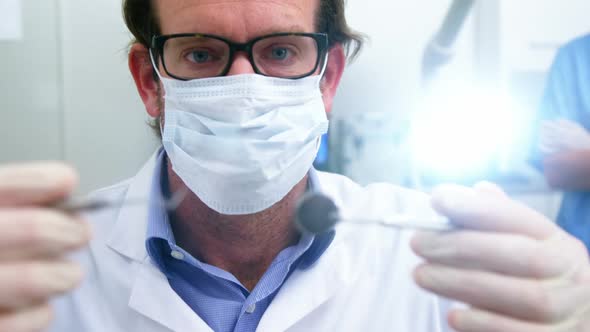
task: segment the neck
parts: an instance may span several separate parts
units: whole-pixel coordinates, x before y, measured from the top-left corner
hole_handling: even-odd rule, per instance
[[[283,249],[296,243],[299,238],[299,233],[292,222],[296,203],[306,190],[307,176],[291,190],[287,196],[267,210],[251,215],[223,215],[214,211],[207,206],[194,194],[187,196],[175,212],[171,219],[171,225],[177,244],[192,255],[205,263],[215,266],[231,273],[249,290],[253,289],[274,259]],[[171,192],[176,192],[184,190],[185,186],[181,179],[168,167],[169,184]]]

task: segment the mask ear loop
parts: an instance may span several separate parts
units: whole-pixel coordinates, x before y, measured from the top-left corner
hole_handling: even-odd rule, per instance
[[[323,77],[327,68],[327,66],[329,59],[329,53],[326,53],[326,55],[323,63],[322,68],[319,75]]]
[[[161,81],[163,82],[164,78],[162,77],[160,73],[153,54],[152,49],[150,49],[149,52],[151,63],[156,73],[160,80]],[[159,121],[160,133],[163,138],[164,135],[164,124],[163,126],[164,121],[163,112],[160,116]],[[165,99],[167,97],[165,96],[166,92],[164,88],[164,94],[163,98]]]
[[[324,74],[325,74],[329,58],[329,53],[326,53],[326,54],[322,68],[319,75],[320,75],[319,85],[321,86],[322,82],[324,78]],[[322,137],[321,135],[317,138],[316,145],[316,155],[318,150],[319,151],[322,141]]]
[[[320,83],[323,81],[325,73],[327,69],[327,65],[329,60],[329,53],[326,53],[326,55],[324,59],[322,67],[319,75],[320,77]]]
[[[155,58],[153,54],[153,50],[151,49],[149,50],[149,54],[151,62],[151,63],[156,73],[160,80],[164,80],[163,79],[162,75],[161,75],[155,60]]]
[[[318,82],[318,85],[321,86],[322,82],[323,82],[325,73],[326,71],[329,58],[329,53],[326,53],[325,59],[324,59],[323,63],[319,76],[320,78]]]

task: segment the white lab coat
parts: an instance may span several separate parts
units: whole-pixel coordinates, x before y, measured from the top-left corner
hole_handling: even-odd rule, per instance
[[[261,332],[294,331],[364,331],[437,332],[450,331],[446,324],[446,314],[450,303],[419,289],[412,280],[412,270],[420,262],[408,247],[412,232],[368,226],[343,226],[338,227],[334,241],[316,263],[307,270],[294,272],[281,289],[263,316],[257,330]],[[145,248],[147,206],[124,205],[125,200],[148,196],[155,165],[154,156],[135,177],[118,185],[98,191],[95,195],[120,202],[120,206],[89,216],[94,229],[94,237],[89,249],[74,256],[86,268],[86,279],[77,291],[55,301],[56,319],[51,331],[60,332],[182,332],[212,331],[205,322],[191,310],[171,288],[166,278],[151,262]],[[412,212],[423,215],[431,213],[427,196],[387,184],[373,185],[364,189],[342,176],[319,173],[319,183],[322,191],[333,198],[345,214],[369,217]]]

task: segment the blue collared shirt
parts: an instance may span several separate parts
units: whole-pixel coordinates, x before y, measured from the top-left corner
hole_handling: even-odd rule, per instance
[[[171,227],[168,214],[159,202],[167,185],[165,154],[163,150],[158,157],[156,170],[151,187],[146,246],[149,255],[160,271],[166,275],[173,290],[216,332],[228,332],[255,331],[265,311],[289,276],[295,270],[309,268],[322,254],[334,239],[334,231],[316,236],[304,233],[297,244],[281,251],[271,264],[251,293],[229,272],[200,261],[177,245]],[[309,173],[309,190],[318,191],[317,175],[313,169]]]

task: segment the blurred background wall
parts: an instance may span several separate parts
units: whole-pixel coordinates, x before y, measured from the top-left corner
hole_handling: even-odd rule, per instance
[[[147,119],[127,67],[127,46],[131,39],[122,19],[120,0],[0,0],[15,2],[20,10],[12,15],[22,16],[22,38],[0,38],[0,113],[2,117],[0,124],[0,160],[4,162],[41,159],[56,159],[65,160],[76,166],[81,174],[81,191],[87,191],[119,181],[134,174],[150,154],[156,149],[157,143],[146,123]]]

